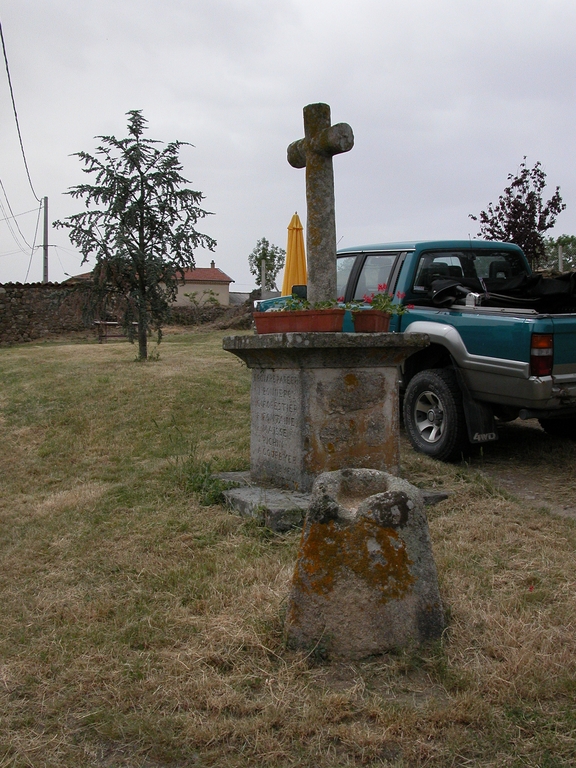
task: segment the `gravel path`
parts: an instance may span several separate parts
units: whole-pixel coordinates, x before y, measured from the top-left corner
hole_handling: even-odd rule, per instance
[[[502,490],[534,507],[559,515],[576,519],[576,441],[549,437],[541,428],[536,420],[516,421],[501,425],[499,441],[487,446],[471,460],[472,466],[487,476]]]

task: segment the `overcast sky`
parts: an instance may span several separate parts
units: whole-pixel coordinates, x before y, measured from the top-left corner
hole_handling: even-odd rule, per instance
[[[78,212],[80,204],[62,193],[85,178],[72,152],[95,150],[97,134],[126,135],[126,111],[140,108],[149,122],[148,138],[192,142],[180,155],[191,187],[205,194],[204,207],[215,214],[197,226],[218,241],[216,252],[196,251],[196,266],[208,266],[211,258],[235,281],[231,290],[246,291],[254,286],[246,258],[261,236],[285,249],[288,223],[295,210],[306,219],[304,171],[291,168],[286,161],[286,146],[303,135],[302,106],[321,101],[331,105],[333,122],[349,122],[355,134],[355,149],[335,158],[337,236],[340,247],[393,240],[474,237],[478,225],[467,217],[494,202],[526,154],[530,166],[540,160],[548,178],[548,197],[558,184],[567,207],[553,233],[576,234],[576,159],[573,149],[576,131],[576,2],[570,0],[336,0],[0,0],[0,13],[24,145],[34,187],[39,197],[49,196],[50,221]],[[37,204],[25,176],[5,73],[0,71],[0,177],[26,242],[33,243]],[[0,223],[0,282],[25,281],[31,249],[16,244],[5,221]],[[85,270],[63,230],[50,230],[50,279],[56,281]],[[42,252],[34,251],[27,281],[42,279]]]

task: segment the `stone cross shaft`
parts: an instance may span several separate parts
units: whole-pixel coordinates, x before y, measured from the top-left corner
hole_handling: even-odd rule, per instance
[[[334,196],[333,155],[351,150],[355,142],[351,127],[345,123],[331,125],[330,105],[318,103],[303,107],[305,137],[289,145],[287,152],[288,161],[293,167],[306,169],[308,279],[308,299],[313,302],[337,299],[335,201]]]

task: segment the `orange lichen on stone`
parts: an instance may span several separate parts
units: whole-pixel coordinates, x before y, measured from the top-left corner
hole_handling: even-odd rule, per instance
[[[396,476],[368,468],[348,469],[324,473],[315,480],[310,506],[303,530],[287,610],[285,624],[287,640],[293,647],[311,649],[321,643],[330,653],[348,658],[361,658],[388,650],[440,637],[445,625],[422,496],[418,489]]]
[[[409,558],[403,541],[394,528],[386,528],[367,518],[351,526],[343,526],[333,521],[311,525],[306,537],[302,542],[301,555],[295,575],[294,586],[310,594],[325,595],[332,591],[336,579],[349,573],[361,579],[367,586],[379,593],[381,602],[403,598],[415,580],[410,571],[412,562]]]

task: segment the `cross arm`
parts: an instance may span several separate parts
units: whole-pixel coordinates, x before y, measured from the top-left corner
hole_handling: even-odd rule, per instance
[[[290,165],[296,168],[302,168],[306,166],[308,152],[313,152],[325,157],[329,157],[352,150],[354,143],[354,136],[350,125],[346,123],[339,123],[321,130],[315,137],[301,139],[289,144],[287,152],[287,158]]]
[[[310,140],[310,150],[327,157],[346,152],[351,150],[354,145],[354,137],[353,132],[349,124],[345,123],[338,123],[323,130],[315,137]]]
[[[304,168],[306,165],[306,155],[307,143],[306,139],[301,139],[289,144],[287,151],[287,158],[290,165],[296,168]]]

